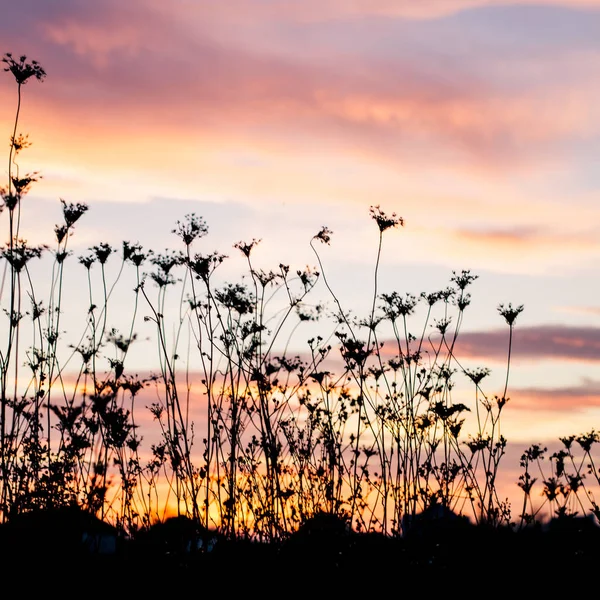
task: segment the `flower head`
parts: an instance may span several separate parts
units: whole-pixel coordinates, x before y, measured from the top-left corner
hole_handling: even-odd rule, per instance
[[[62,205],[63,209],[63,213],[65,224],[67,228],[71,228],[80,218],[88,209],[87,205],[83,203],[68,203],[61,198],[60,201]]]
[[[23,55],[17,60],[14,59],[11,53],[5,53],[5,54],[1,61],[7,65],[4,69],[4,71],[12,73],[18,85],[24,85],[32,76],[39,81],[41,81],[45,78],[46,74],[45,70],[41,67],[37,61],[33,60],[30,62],[27,61],[27,57]]]
[[[389,217],[381,210],[379,205],[375,206],[370,206],[370,212],[371,216],[376,222],[381,233],[388,229],[395,227],[398,225],[404,226],[404,221],[402,217],[397,217],[396,213],[392,213]]]
[[[327,227],[323,226],[319,232],[312,238],[320,240],[323,243],[328,245],[330,244],[331,236],[333,232]]]
[[[482,379],[489,375],[492,371],[488,368],[478,368],[474,370],[470,370],[466,369],[464,372],[477,386],[482,380]]]
[[[194,213],[185,215],[185,221],[177,221],[176,228],[171,231],[176,234],[181,238],[185,245],[189,247],[195,239],[205,236],[208,232],[208,228],[203,218],[199,217]]]
[[[249,258],[252,251],[254,247],[262,241],[259,239],[253,239],[251,242],[247,243],[241,241],[234,244],[234,248],[235,248],[241,251],[243,255]]]
[[[508,325],[512,327],[517,317],[524,309],[524,305],[520,305],[514,308],[510,302],[506,308],[504,304],[500,304],[498,308],[500,315],[504,317]]]

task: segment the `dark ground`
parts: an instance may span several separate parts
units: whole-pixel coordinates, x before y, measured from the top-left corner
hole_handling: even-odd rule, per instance
[[[156,598],[184,594],[188,597],[229,597],[233,594],[247,597],[275,598],[400,597],[407,591],[424,598],[482,595],[497,598],[510,594],[520,598],[523,594],[560,594],[569,597],[590,593],[597,597],[600,581],[600,529],[577,520],[549,530],[533,529],[516,532],[509,530],[489,530],[479,527],[437,527],[403,538],[390,538],[375,534],[350,533],[344,530],[303,530],[278,545],[218,539],[209,552],[201,550],[189,552],[181,540],[149,539],[120,542],[114,554],[98,554],[85,547],[57,521],[43,532],[22,526],[0,527],[0,563],[4,590],[19,590],[25,598],[44,592],[52,597]]]

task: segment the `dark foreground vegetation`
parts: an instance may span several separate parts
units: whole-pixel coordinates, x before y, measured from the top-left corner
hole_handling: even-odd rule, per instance
[[[315,597],[336,592],[380,594],[387,590],[397,597],[402,589],[417,591],[425,597],[453,592],[452,597],[487,588],[493,598],[501,594],[568,590],[572,594],[585,591],[596,577],[600,556],[600,529],[590,518],[557,518],[544,527],[536,526],[520,530],[476,526],[456,517],[440,518],[421,523],[407,536],[395,538],[378,533],[353,533],[344,521],[330,515],[318,515],[285,540],[275,543],[228,539],[197,527],[187,518],[172,518],[131,539],[118,538],[114,547],[100,547],[100,536],[110,534],[110,528],[92,526],[94,520],[77,511],[62,509],[48,519],[40,515],[0,527],[0,556],[3,572],[23,581],[31,589],[48,589],[48,583],[61,588],[67,597],[79,593],[120,597],[130,593],[188,593],[238,593],[250,596],[273,597],[284,594],[294,597]]]
[[[228,256],[194,250],[209,228],[195,213],[174,224],[183,249],[157,253],[125,240],[119,252],[104,241],[90,248],[75,264],[87,286],[88,310],[68,306],[64,287],[65,265],[70,264],[69,240],[88,206],[61,201],[63,222],[54,226],[55,246],[30,246],[22,236],[21,205],[39,173],[22,173],[18,159],[30,142],[18,130],[23,85],[47,75],[37,62],[6,54],[3,63],[17,84],[17,108],[10,143],[7,186],[0,191],[9,236],[0,254],[3,273],[0,294],[0,547],[2,568],[28,587],[54,580],[61,592],[84,590],[105,594],[162,589],[239,591],[270,596],[273,588],[294,596],[344,584],[348,590],[411,586],[433,593],[440,587],[465,591],[481,578],[484,592],[522,590],[536,573],[546,572],[552,585],[588,577],[599,558],[597,493],[600,477],[594,454],[600,437],[595,431],[561,438],[562,449],[552,454],[536,443],[522,453],[519,482],[523,501],[515,510],[496,488],[507,441],[499,425],[506,405],[515,325],[523,306],[499,304],[498,313],[506,325],[506,372],[495,395],[483,390],[490,369],[466,366],[455,350],[476,277],[468,271],[453,272],[448,287],[417,295],[379,290],[378,274],[384,234],[405,223],[374,205],[369,212],[378,233],[371,312],[361,319],[343,308],[326,275],[320,249],[330,244],[332,232],[324,226],[309,242],[318,267],[261,269],[252,262],[257,240],[233,244],[248,271],[240,283],[218,280],[218,269]],[[156,340],[156,372],[142,378],[128,372],[127,359],[142,329]],[[133,294],[130,310],[110,303],[126,275]],[[149,411],[156,429],[155,442],[147,445],[139,429],[140,411]],[[50,260],[43,294],[33,279],[31,265],[36,260]],[[301,353],[288,353],[295,335],[318,327]],[[62,328],[83,313],[83,330],[71,335]],[[310,300],[320,287],[330,303]],[[129,314],[124,334],[113,324]],[[190,417],[202,410],[201,424]]]

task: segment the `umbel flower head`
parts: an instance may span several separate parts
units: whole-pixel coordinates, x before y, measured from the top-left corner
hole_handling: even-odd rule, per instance
[[[404,227],[404,221],[402,217],[398,217],[395,212],[390,216],[386,215],[381,209],[379,205],[375,206],[371,206],[370,209],[371,218],[376,221],[380,231],[382,233],[388,229],[397,227],[399,225]]]
[[[7,65],[4,69],[4,71],[12,73],[18,85],[24,85],[29,79],[33,77],[39,81],[41,81],[46,77],[46,72],[37,61],[33,60],[29,62],[25,55],[20,56],[18,60],[14,59],[11,53],[5,53],[5,54],[1,61]]]
[[[333,232],[327,227],[323,226],[319,232],[312,238],[320,240],[323,243],[328,245],[330,244],[331,236]]]
[[[507,307],[504,304],[500,304],[498,308],[500,315],[504,317],[508,325],[512,327],[518,315],[524,310],[523,304],[516,307],[512,307],[512,303],[509,303]]]

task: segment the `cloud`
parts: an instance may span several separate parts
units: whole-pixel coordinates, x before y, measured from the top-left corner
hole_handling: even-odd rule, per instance
[[[470,230],[466,229],[454,231],[458,238],[477,243],[485,242],[494,245],[503,246],[518,247],[520,252],[524,246],[528,246],[533,243],[537,243],[542,235],[532,227],[517,227],[519,228],[506,229]]]
[[[596,363],[600,362],[600,327],[582,327],[562,325],[545,325],[522,327],[517,322],[513,335],[512,356],[514,360],[525,359],[538,361],[547,359],[556,360],[570,360]],[[476,358],[505,361],[508,347],[508,329],[500,329],[495,331],[477,332],[464,332],[459,334],[455,349],[456,356],[460,358]]]
[[[571,264],[575,256],[582,256],[580,264],[593,263],[600,254],[600,242],[592,230],[579,223],[572,231],[557,231],[551,226],[536,227],[525,225],[521,227],[493,228],[459,228],[452,231],[450,235],[455,238],[448,243],[458,252],[463,251],[463,255],[482,253],[487,261],[496,259],[513,268],[520,264],[527,271],[532,272],[537,267],[545,265],[546,269],[555,269],[559,265]]]
[[[600,306],[563,306],[556,309],[557,311],[562,312],[575,314],[590,315],[600,316]]]
[[[373,197],[408,218],[402,240],[428,248],[434,259],[504,271],[567,268],[595,261],[599,247],[587,224],[598,221],[597,203],[584,211],[569,188],[570,207],[566,208],[555,188],[532,186],[527,175],[573,169],[573,153],[600,133],[600,118],[590,107],[599,106],[600,88],[588,74],[596,69],[600,46],[591,35],[600,17],[593,11],[536,8],[539,24],[531,27],[531,7],[485,2],[332,2],[316,4],[236,1],[225,3],[182,1],[167,10],[159,1],[122,3],[115,0],[48,2],[25,1],[10,8],[1,30],[8,48],[13,43],[44,64],[49,76],[42,86],[33,82],[25,91],[21,123],[35,143],[23,159],[43,169],[44,178],[34,190],[45,198],[64,196],[73,201],[147,202],[151,196],[195,198],[263,204],[362,206]],[[0,83],[0,102],[13,107],[15,90],[6,76]],[[397,16],[409,12],[417,5],[437,18],[409,22]],[[9,132],[11,114],[0,114],[1,129]],[[352,242],[361,258],[365,255],[362,246]],[[517,210],[521,226],[512,227]],[[403,245],[396,256],[408,256]],[[247,15],[245,27],[235,25]],[[478,9],[457,13],[469,5]],[[518,20],[524,9],[528,19]]]
[[[600,408],[600,380],[584,379],[580,384],[566,387],[550,388],[511,388],[510,399],[511,408],[518,410],[561,412],[573,413]]]
[[[32,45],[50,75],[38,109],[48,126],[72,135],[85,130],[86,140],[105,147],[118,134],[126,145],[135,137],[145,136],[138,146],[148,146],[147,129],[153,127],[151,147],[170,135],[179,140],[182,150],[193,147],[194,139],[228,138],[239,143],[271,143],[273,153],[284,147],[305,150],[319,139],[321,146],[342,153],[360,152],[394,162],[468,159],[473,162],[516,166],[550,144],[566,138],[586,135],[599,125],[591,122],[586,108],[596,95],[595,87],[569,93],[569,99],[557,82],[529,85],[530,77],[522,77],[523,89],[498,84],[496,66],[502,70],[503,60],[487,51],[456,54],[452,43],[460,34],[471,36],[469,24],[442,22],[436,30],[404,36],[412,30],[402,23],[366,23],[357,30],[354,21],[322,25],[317,35],[307,24],[294,38],[278,42],[268,51],[262,48],[258,30],[242,45],[225,25],[212,32],[211,21],[227,17],[203,2],[204,13],[182,1],[179,11],[165,12],[158,3],[72,2],[45,7],[31,1],[13,15],[18,30],[30,28],[38,34]],[[520,66],[533,59],[518,50],[521,36],[510,49],[519,55],[509,78],[519,78]],[[237,2],[246,9],[279,14],[273,3]],[[549,62],[555,72],[556,62],[536,54],[533,66],[537,69]],[[396,2],[379,2],[375,13],[399,6]],[[278,40],[278,23],[263,33]],[[361,16],[371,4],[351,3]],[[476,64],[485,56],[485,70],[495,74],[486,76]],[[324,9],[344,13],[341,2]],[[485,25],[484,29],[493,39],[504,38]],[[360,54],[348,52],[360,40]],[[306,12],[305,4],[284,3]],[[7,42],[18,39],[8,29]],[[429,2],[431,8],[449,3]],[[135,158],[138,147],[127,153]],[[404,9],[415,4],[402,2]]]
[[[248,23],[270,19],[301,21],[328,21],[369,16],[393,17],[413,20],[434,19],[454,14],[471,9],[508,6],[518,4],[516,0],[422,0],[418,2],[411,0],[354,0],[350,3],[346,0],[328,0],[324,2],[316,0],[295,0],[284,2],[266,2],[259,0],[230,0],[226,3],[216,3],[211,0],[202,0],[194,3],[196,14],[215,20],[223,20],[227,22]],[[599,0],[529,0],[527,6],[553,6],[573,8],[592,9],[600,7]],[[180,1],[181,6],[187,8],[191,4]]]

